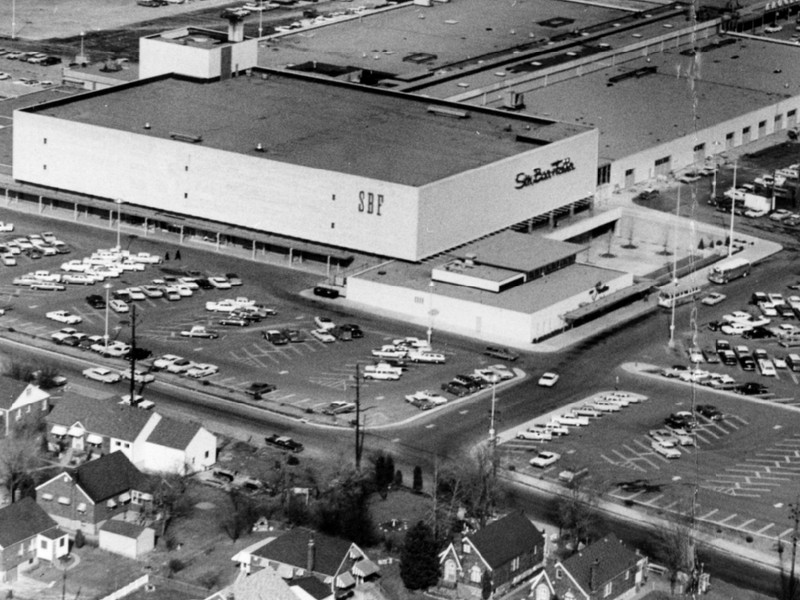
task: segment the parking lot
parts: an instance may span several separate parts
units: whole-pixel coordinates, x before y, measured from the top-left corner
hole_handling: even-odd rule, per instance
[[[132,255],[144,252],[162,260],[160,264],[146,264],[143,271],[127,271],[92,285],[65,284],[63,291],[36,290],[27,285],[14,285],[24,274],[36,271],[59,273],[62,262],[80,261],[99,248],[85,244],[96,240],[71,224],[26,225],[27,218],[17,214],[9,218],[23,219],[14,232],[0,234],[0,244],[29,234],[40,234],[45,227],[68,245],[70,253],[32,258],[23,252],[16,256],[18,266],[0,266],[0,303],[7,311],[0,319],[0,326],[33,336],[61,352],[86,360],[86,366],[101,365],[120,370],[128,368],[125,359],[104,357],[78,347],[56,345],[50,336],[68,326],[87,336],[105,336],[107,316],[109,342],[132,343],[131,314],[91,307],[86,298],[90,295],[114,297],[122,288],[146,286],[156,280],[190,274],[200,277],[237,272],[243,284],[229,289],[194,289],[191,296],[170,301],[163,297],[148,297],[130,302],[136,306],[136,346],[152,352],[152,358],[136,364],[147,368],[155,357],[169,353],[194,361],[219,366],[219,371],[192,381],[202,384],[204,390],[231,393],[239,400],[261,406],[286,406],[326,423],[346,424],[353,415],[321,413],[334,402],[350,402],[355,398],[356,370],[361,370],[360,397],[372,427],[416,416],[421,411],[404,400],[406,396],[425,389],[452,400],[456,397],[440,390],[442,384],[457,374],[471,374],[474,369],[505,361],[480,354],[482,347],[469,348],[433,333],[433,350],[444,355],[446,364],[408,363],[399,380],[364,380],[364,368],[378,360],[371,352],[397,338],[413,335],[425,340],[426,332],[371,317],[361,319],[337,314],[335,301],[325,301],[308,294],[306,299],[288,298],[269,282],[278,277],[292,279],[292,287],[313,288],[314,277],[298,273],[282,273],[277,269],[183,248],[184,257],[151,241],[126,236],[124,249]],[[207,311],[206,302],[244,297],[275,310],[276,314],[243,326],[225,326],[220,324],[227,314]],[[318,315],[328,317],[334,324],[355,323],[363,327],[363,338],[325,343],[312,335]],[[266,329],[294,330],[299,340],[277,346],[263,337]],[[127,383],[108,384],[98,390],[94,383],[73,378],[71,386],[92,387],[99,394],[122,394]],[[257,400],[243,393],[254,382],[267,382],[278,388]],[[45,312],[64,310],[81,319],[79,324],[58,323],[45,318]],[[181,333],[199,325],[219,334],[216,339],[182,337]],[[187,376],[158,371],[155,378],[170,381],[187,381]],[[109,250],[115,243],[113,232],[103,232],[106,242],[96,245]]]

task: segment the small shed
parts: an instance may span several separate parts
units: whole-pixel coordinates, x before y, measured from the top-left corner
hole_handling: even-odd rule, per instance
[[[155,531],[150,527],[142,526],[120,520],[113,519],[108,521],[99,530],[99,545],[100,549],[133,559],[137,559],[155,548]]]

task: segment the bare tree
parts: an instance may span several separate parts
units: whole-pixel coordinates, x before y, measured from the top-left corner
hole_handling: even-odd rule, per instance
[[[688,520],[682,517],[681,520],[672,522],[658,529],[654,537],[655,544],[654,553],[657,558],[669,572],[671,590],[674,594],[678,583],[682,576],[695,576],[696,563],[694,543],[691,533]]]
[[[192,510],[192,501],[187,493],[188,481],[186,477],[173,473],[164,472],[149,476],[146,488],[153,496],[153,503],[155,510],[161,514],[161,524],[159,536],[163,538],[166,534],[169,524],[173,521],[190,515]]]
[[[36,467],[41,464],[42,452],[41,439],[38,434],[31,432],[31,428],[25,428],[13,429],[9,436],[0,440],[0,480],[9,492],[11,502],[16,501],[16,493],[22,483]]]
[[[592,487],[590,478],[575,478],[569,485],[567,495],[560,498],[557,504],[557,519],[562,536],[566,537],[568,544],[576,550],[581,542],[588,543],[597,522],[596,508],[598,497],[600,492]]]

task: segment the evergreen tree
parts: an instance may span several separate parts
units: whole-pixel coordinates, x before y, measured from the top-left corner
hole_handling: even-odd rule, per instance
[[[384,473],[385,475],[385,458],[383,454],[377,456],[375,463],[375,484],[379,489],[385,486]]]
[[[415,466],[413,472],[413,491],[417,493],[421,492],[423,487],[422,470],[420,466]]]
[[[492,582],[490,573],[489,573],[488,569],[483,572],[481,583],[482,591],[481,595],[483,600],[489,600],[492,594],[493,590]]]
[[[400,559],[400,574],[406,588],[410,590],[422,590],[436,584],[439,578],[438,557],[437,548],[433,534],[429,526],[420,520],[416,525],[409,529],[405,537]]]
[[[390,485],[394,482],[395,476],[395,467],[393,458],[391,454],[387,454],[385,460],[385,468],[383,481],[385,485]]]

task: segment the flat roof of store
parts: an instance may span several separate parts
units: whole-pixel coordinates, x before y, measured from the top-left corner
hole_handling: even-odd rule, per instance
[[[503,112],[441,102],[422,97],[310,77],[253,68],[251,76],[241,76],[222,81],[206,82],[172,74],[122,85],[31,108],[30,112],[81,123],[218,149],[272,160],[413,186],[419,186],[486,165],[589,130],[585,127]],[[517,135],[538,142],[521,141]],[[264,151],[255,150],[260,142]]]
[[[474,303],[530,314],[546,308],[558,302],[594,288],[597,283],[604,284],[619,277],[621,272],[585,264],[574,264],[524,284],[518,285],[498,293],[436,281],[433,290],[434,294],[455,298]],[[431,293],[431,266],[395,262],[356,276],[356,277],[389,285],[413,289],[426,294]]]
[[[694,57],[679,54],[684,48],[656,53],[619,65],[588,73],[533,90],[525,90],[525,102],[532,114],[597,127],[600,132],[599,160],[617,160],[685,136],[796,95],[800,73],[800,47],[760,40],[739,38],[732,44],[701,53],[695,68]],[[656,73],[639,78],[634,77],[611,84],[608,78],[644,67],[657,67]],[[501,101],[490,95],[473,102],[497,106]],[[698,46],[703,46],[725,38],[726,36],[698,40]]]
[[[518,232],[511,230],[506,230],[497,234],[465,245],[450,253],[461,258],[466,258],[472,254],[477,264],[486,264],[518,272],[528,272],[573,256],[584,250],[585,246]]]

